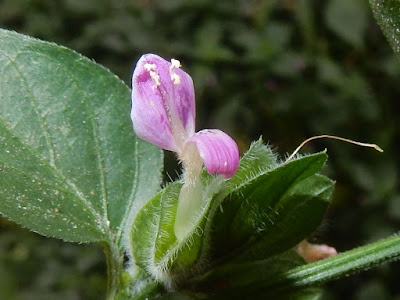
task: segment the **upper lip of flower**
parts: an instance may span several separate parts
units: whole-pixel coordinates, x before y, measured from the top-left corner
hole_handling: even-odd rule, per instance
[[[219,130],[203,130],[195,133],[195,100],[193,82],[190,76],[180,68],[180,61],[173,59],[169,62],[154,54],[145,54],[139,60],[134,71],[132,81],[132,107],[131,116],[136,134],[143,139],[164,149],[176,152],[186,167],[190,167],[191,151],[197,151],[203,161],[205,166],[210,173],[218,173],[230,178],[235,173],[239,163],[239,154],[237,145],[228,135]],[[196,147],[187,147],[188,143],[194,143]]]

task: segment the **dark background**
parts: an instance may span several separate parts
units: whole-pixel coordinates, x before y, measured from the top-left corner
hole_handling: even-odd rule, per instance
[[[291,152],[306,138],[325,133],[378,144],[385,149],[384,153],[336,141],[320,140],[307,144],[302,151],[310,153],[328,148],[329,160],[324,173],[337,181],[334,199],[325,221],[310,241],[330,244],[342,251],[397,233],[400,223],[399,156],[400,148],[399,93],[400,65],[375,21],[366,0],[219,0],[165,0],[161,1],[107,0],[1,0],[0,5],[0,27],[10,29],[72,48],[106,66],[129,85],[131,73],[138,58],[144,53],[156,53],[168,59],[175,58],[181,61],[184,69],[194,78],[197,101],[197,128],[220,128],[234,137],[243,153],[252,141],[261,136],[283,156]],[[0,222],[0,299],[104,299],[106,268],[101,248],[94,245],[75,245],[45,238],[22,229],[2,218]],[[400,263],[393,263],[327,284],[325,299],[400,299]],[[179,169],[173,155],[166,154],[166,170],[174,178]]]

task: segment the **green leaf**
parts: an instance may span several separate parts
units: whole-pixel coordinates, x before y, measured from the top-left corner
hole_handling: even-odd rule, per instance
[[[119,240],[141,206],[159,189],[162,155],[160,150],[139,139],[134,134],[129,116],[130,106],[130,92],[128,87],[107,70],[88,59],[66,48],[5,30],[0,31],[0,212],[14,221],[40,234],[59,238],[69,241],[82,242]]]
[[[265,232],[261,233],[254,241],[251,241],[251,246],[234,260],[250,260],[262,259],[285,251],[293,247],[306,238],[311,235],[320,224],[331,200],[334,188],[334,183],[329,179],[320,175],[314,175],[297,184],[293,187],[284,195],[276,206],[275,216],[274,223],[265,228]]]
[[[331,181],[317,177],[294,190],[292,188],[303,180],[311,176],[321,169],[327,159],[326,152],[308,156],[283,164],[279,167],[268,172],[260,174],[250,181],[237,186],[235,191],[230,194],[223,202],[212,218],[212,230],[207,230],[211,235],[214,255],[227,260],[227,253],[237,254],[256,245],[257,241],[264,236],[271,238],[276,238],[284,232],[292,235],[281,239],[287,238],[287,244],[276,245],[274,251],[284,251],[288,244],[295,244],[299,241],[297,235],[301,233],[300,237],[309,234],[320,221],[325,210],[332,191],[332,185]],[[296,215],[296,201],[299,201],[301,218],[299,218],[299,232],[289,229],[285,229],[281,226],[287,226]],[[317,204],[315,208],[307,211],[310,199]],[[309,214],[312,221],[310,225],[303,222]],[[311,217],[311,213],[319,214]]]
[[[400,54],[400,13],[399,15],[400,7],[400,0],[369,0],[373,13],[376,19],[384,34],[388,40],[393,50],[396,54]]]
[[[355,47],[363,47],[363,42],[364,36],[368,23],[366,6],[362,0],[330,0],[326,9],[326,18],[327,26],[340,37]]]

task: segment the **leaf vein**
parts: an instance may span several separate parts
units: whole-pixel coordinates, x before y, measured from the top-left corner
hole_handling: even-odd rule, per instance
[[[120,226],[118,230],[117,239],[118,237],[118,244],[120,244],[120,241],[124,231],[129,230],[129,228],[125,228],[130,225],[127,221],[132,213],[133,213],[132,208],[137,191],[139,174],[140,163],[138,157],[139,149],[138,151],[139,145],[137,141],[135,143],[133,158],[134,156],[134,174],[133,178],[131,194],[129,195],[128,206],[123,216]],[[130,242],[126,244],[130,245]]]
[[[102,198],[101,196],[103,211],[103,217],[102,219],[104,228],[109,228],[107,222],[108,218],[107,199],[106,180],[104,162],[104,155],[101,150],[100,142],[99,126],[91,103],[88,99],[87,94],[83,92],[83,86],[78,82],[73,74],[73,71],[68,67],[69,74],[72,81],[74,85],[77,89],[82,95],[84,99],[84,103],[91,117],[89,118],[92,129],[93,138],[95,145],[94,149],[95,149],[97,168],[99,172],[100,178],[100,182],[101,190]]]

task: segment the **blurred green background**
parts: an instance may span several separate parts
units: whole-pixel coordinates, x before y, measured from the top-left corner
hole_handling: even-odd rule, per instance
[[[197,128],[220,128],[235,138],[242,152],[261,135],[282,157],[293,151],[305,138],[325,133],[378,144],[385,149],[384,153],[336,141],[318,140],[306,145],[302,152],[313,152],[327,148],[330,159],[324,172],[337,181],[333,203],[322,226],[310,240],[314,242],[327,243],[342,251],[388,236],[398,231],[400,223],[399,159],[400,145],[399,97],[400,93],[400,65],[372,16],[367,0],[219,0],[165,0],[161,1],[141,0],[1,0],[0,5],[0,27],[10,29],[69,47],[103,64],[129,84],[133,68],[141,54],[151,52],[167,58],[177,58],[194,79],[197,101]],[[21,228],[2,218],[0,222],[0,299],[103,299],[106,284],[104,256],[100,247],[95,245],[77,245],[44,238]],[[400,299],[400,264],[396,262],[327,284],[324,299]],[[166,154],[166,168],[169,176],[174,177],[180,171],[172,154]]]

